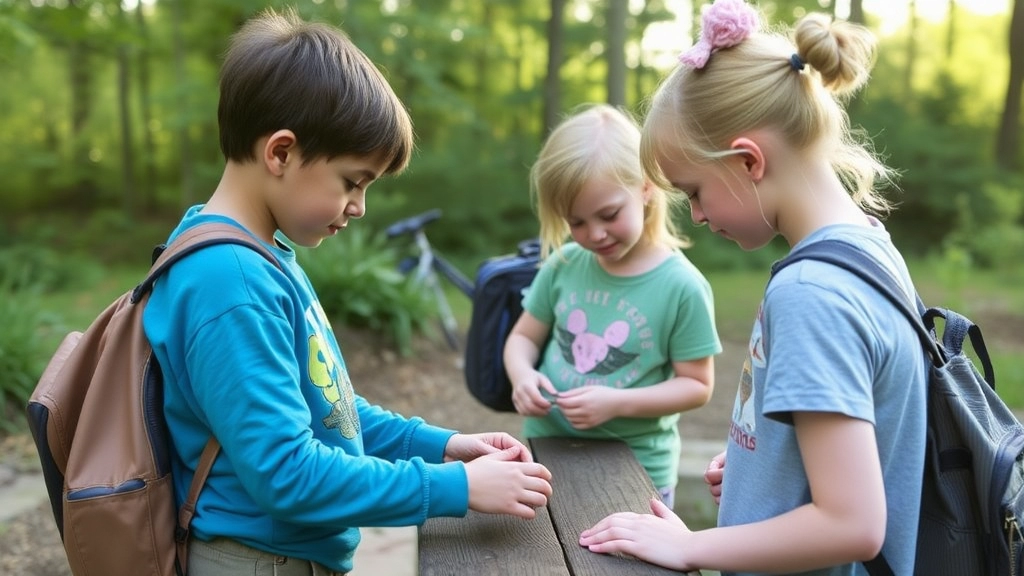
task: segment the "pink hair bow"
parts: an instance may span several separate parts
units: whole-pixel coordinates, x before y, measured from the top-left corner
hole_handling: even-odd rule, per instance
[[[735,46],[744,40],[759,28],[760,22],[756,11],[747,4],[745,0],[715,0],[713,4],[705,10],[702,16],[702,25],[699,41],[679,56],[680,63],[699,69],[705,66],[713,50]]]

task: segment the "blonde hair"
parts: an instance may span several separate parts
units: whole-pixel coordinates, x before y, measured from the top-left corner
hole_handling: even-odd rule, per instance
[[[623,111],[608,105],[600,104],[587,107],[564,120],[549,135],[530,171],[531,195],[540,225],[541,253],[543,257],[559,249],[571,234],[566,220],[581,189],[590,179],[605,179],[614,181],[638,194],[647,180],[641,166],[639,154],[641,136],[637,123]],[[670,216],[677,199],[663,187],[651,185],[651,195],[645,207],[642,241],[682,248],[689,247],[690,242],[678,233]]]
[[[714,51],[702,69],[680,65],[666,78],[653,97],[643,128],[640,159],[649,178],[663,187],[670,188],[656,161],[656,148],[668,143],[694,162],[712,162],[730,154],[729,143],[741,133],[762,128],[774,130],[793,148],[824,154],[856,202],[864,209],[881,214],[891,209],[889,204],[875,189],[877,181],[892,183],[893,171],[876,158],[867,140],[852,130],[843,105],[846,99],[865,84],[874,61],[876,39],[868,29],[855,24],[833,20],[827,15],[810,13],[795,25],[794,43],[782,32],[756,32],[733,47]],[[801,61],[807,68],[798,70]]]

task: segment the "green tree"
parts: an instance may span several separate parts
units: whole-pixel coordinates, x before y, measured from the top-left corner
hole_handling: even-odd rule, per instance
[[[1009,32],[1009,57],[1010,65],[1005,100],[998,133],[996,148],[996,158],[998,165],[1007,170],[1019,169],[1021,161],[1020,147],[1022,87],[1024,87],[1024,4],[1019,0],[1014,0]]]

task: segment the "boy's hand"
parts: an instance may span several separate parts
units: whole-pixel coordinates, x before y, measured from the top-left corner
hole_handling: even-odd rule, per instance
[[[475,434],[456,434],[451,437],[445,447],[444,458],[446,462],[455,460],[468,462],[482,456],[508,450],[515,455],[515,460],[522,462],[533,462],[531,451],[521,442],[509,434],[502,432],[492,432]]]
[[[510,448],[505,450],[474,459],[465,465],[469,490],[469,508],[478,512],[502,514],[508,514],[524,518],[531,519],[535,517],[537,508],[545,506],[552,492],[550,481],[551,475],[547,468],[536,462],[523,462],[519,460],[519,448]]]
[[[546,416],[559,395],[557,390],[546,376],[536,370],[530,370],[528,377],[513,382],[512,400],[517,412],[525,416]]]

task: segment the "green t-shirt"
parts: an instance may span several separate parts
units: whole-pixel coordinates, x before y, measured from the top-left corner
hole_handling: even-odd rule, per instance
[[[594,254],[570,242],[546,260],[524,298],[524,309],[551,328],[551,337],[541,354],[540,371],[547,376],[561,392],[589,384],[631,389],[654,385],[673,377],[672,363],[699,359],[722,352],[715,325],[712,290],[700,271],[679,251],[651,270],[633,277],[612,276],[601,267]],[[677,413],[656,418],[616,418],[593,430],[574,429],[556,407],[545,417],[526,417],[524,424],[525,437],[564,436],[620,439],[628,443],[659,489],[677,484],[680,445]]]

